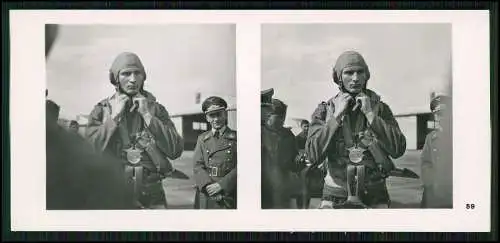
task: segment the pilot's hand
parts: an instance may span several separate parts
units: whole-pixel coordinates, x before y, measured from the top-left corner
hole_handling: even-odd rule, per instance
[[[209,185],[206,188],[206,190],[209,195],[209,196],[213,196],[218,193],[222,190],[222,188],[219,183],[213,183]]]

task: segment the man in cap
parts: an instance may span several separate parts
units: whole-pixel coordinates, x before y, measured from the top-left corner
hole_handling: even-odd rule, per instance
[[[308,120],[303,120],[300,122],[300,126],[302,130],[296,137],[295,136],[296,140],[297,146],[299,150],[303,150],[305,149],[305,145],[307,138],[307,134],[309,129],[309,125],[310,125]]]
[[[424,186],[424,191],[422,199],[421,207],[426,208],[453,208],[453,188],[452,139],[451,112],[451,97],[444,94],[438,94],[433,97],[430,104],[430,108],[434,117],[435,129],[429,133],[426,137],[425,143],[421,155],[422,179]]]
[[[381,101],[380,96],[366,87],[370,76],[369,69],[363,57],[356,51],[346,51],[339,56],[333,69],[333,80],[339,86],[340,92],[327,101],[319,104],[312,116],[312,120],[306,143],[306,153],[313,164],[318,164],[327,159],[325,164],[327,171],[320,208],[354,207],[385,208],[389,207],[390,201],[385,179],[394,166],[390,157],[398,158],[404,154],[406,147],[406,140],[399,127],[388,105]]]
[[[207,122],[210,124],[211,129],[203,133],[198,137],[196,146],[194,152],[194,176],[196,183],[195,209],[236,209],[237,183],[237,141],[236,132],[227,126],[227,120],[228,114],[226,101],[219,97],[213,96],[206,99],[202,104],[202,110],[205,114]]]
[[[261,187],[261,207],[264,209],[278,209],[291,208],[291,198],[295,188],[291,185],[292,181],[291,173],[298,171],[295,159],[298,153],[293,133],[288,129],[283,127],[284,122],[286,117],[287,105],[277,99],[273,99],[274,89],[269,89],[261,92],[261,176],[262,180]]]
[[[69,131],[75,134],[78,134],[79,126],[78,122],[75,120],[71,120],[69,126]]]
[[[144,83],[146,79],[146,72],[140,59],[136,54],[129,52],[123,52],[117,56],[111,66],[109,73],[110,82],[115,88],[115,93],[96,104],[90,115],[86,136],[97,151],[110,153],[123,161],[127,180],[130,184],[130,188],[136,196],[134,202],[138,208],[149,208],[166,207],[166,200],[161,181],[174,171],[168,159],[174,159],[179,158],[183,150],[183,139],[178,133],[164,106],[157,102],[155,97],[144,89]]]

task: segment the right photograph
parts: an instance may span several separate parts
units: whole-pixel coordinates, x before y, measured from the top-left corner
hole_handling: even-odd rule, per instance
[[[394,23],[321,24],[262,24],[261,62],[261,209],[354,209],[387,208],[453,208],[452,69],[452,24]]]

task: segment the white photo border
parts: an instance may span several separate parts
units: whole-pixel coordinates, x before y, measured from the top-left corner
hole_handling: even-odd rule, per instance
[[[393,10],[318,10],[310,11],[274,10],[256,11],[226,10],[222,11],[210,10],[10,10],[10,75],[11,215],[11,231],[282,231],[347,232],[372,231],[395,232],[490,232],[491,157],[489,15],[488,10],[421,11]],[[359,210],[260,210],[260,121],[260,64],[261,25],[270,23],[448,23],[452,24],[454,156],[454,209],[381,209]],[[45,211],[45,140],[44,97],[45,83],[44,24],[156,24],[161,25],[173,23],[236,23],[237,57],[238,151],[238,210],[209,210],[65,211]],[[466,203],[477,205],[474,210],[466,210]]]

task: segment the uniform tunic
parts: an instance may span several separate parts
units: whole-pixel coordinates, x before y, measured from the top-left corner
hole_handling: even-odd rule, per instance
[[[426,136],[425,143],[421,154],[422,170],[422,179],[424,186],[424,191],[422,201],[422,207],[427,208],[453,208],[453,180],[452,145],[451,132],[433,131]]]
[[[292,172],[295,172],[299,169],[295,161],[298,151],[296,147],[295,138],[293,134],[290,130],[285,128],[276,129],[271,129],[264,125],[261,125],[261,176],[262,180],[261,187],[261,205],[263,209],[278,208],[276,209],[291,208],[290,200],[293,192],[296,188],[292,188]]]
[[[307,133],[306,133],[303,131],[302,131],[295,137],[296,143],[296,145],[299,150],[303,150],[305,149],[305,145],[307,138]]]
[[[194,175],[196,186],[195,208],[202,209],[236,209],[237,181],[237,141],[236,132],[225,126],[216,138],[214,131],[208,131],[201,134],[198,138],[193,157],[194,163]],[[216,197],[210,197],[206,191],[206,186],[216,182],[221,186],[222,190],[219,194],[223,199],[218,201]]]

